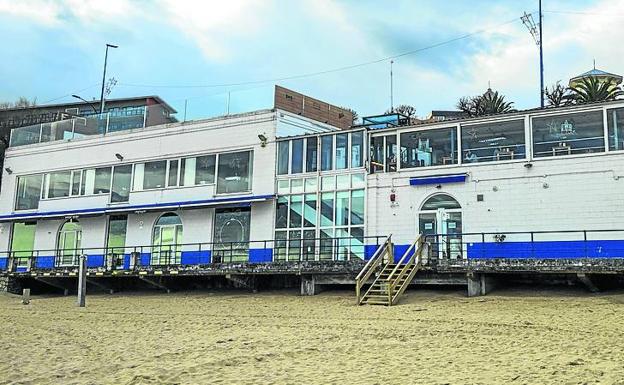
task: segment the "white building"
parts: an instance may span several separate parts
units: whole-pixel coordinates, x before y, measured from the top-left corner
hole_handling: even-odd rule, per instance
[[[394,126],[392,116],[376,124],[344,130],[278,109],[82,137],[8,148],[0,198],[0,249],[5,268],[10,254],[21,269],[75,266],[77,254],[88,254],[88,266],[127,269],[132,265],[196,265],[223,262],[325,261],[366,259],[386,236],[392,233],[398,257],[421,233],[427,235],[441,258],[535,258],[624,257],[623,240],[624,202],[624,102],[615,102],[553,109],[523,111],[489,117],[438,122],[411,126]],[[137,262],[131,262],[131,252],[139,253]]]

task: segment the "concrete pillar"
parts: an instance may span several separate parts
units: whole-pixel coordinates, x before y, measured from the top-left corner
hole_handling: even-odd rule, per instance
[[[22,299],[22,304],[27,305],[30,303],[30,290],[29,288],[25,288],[24,290],[23,288]]]
[[[301,276],[301,296],[312,296],[317,294],[320,292],[321,286],[317,284],[315,276]]]
[[[481,278],[479,274],[472,273],[468,273],[467,276],[467,293],[468,297],[473,297],[481,295]]]

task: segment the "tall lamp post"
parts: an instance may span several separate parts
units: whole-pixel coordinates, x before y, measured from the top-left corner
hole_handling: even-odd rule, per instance
[[[107,65],[107,61],[108,49],[111,48],[119,48],[117,47],[119,46],[110,44],[106,43],[106,49],[104,65],[102,83],[101,91],[100,108],[100,114],[104,114],[104,94],[105,82]]]

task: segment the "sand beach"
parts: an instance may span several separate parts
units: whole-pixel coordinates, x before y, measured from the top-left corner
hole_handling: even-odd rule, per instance
[[[29,305],[22,305],[19,296],[0,294],[0,319],[3,326],[0,335],[0,384],[382,384],[624,384],[624,293],[590,294],[574,289],[539,291],[500,291],[481,298],[466,298],[463,291],[432,291],[419,289],[408,291],[401,304],[392,308],[367,306],[355,307],[352,291],[325,292],[315,297],[301,297],[290,291],[263,292],[256,294],[237,292],[124,293],[109,295],[88,295],[86,308],[76,308],[74,297],[35,296]]]

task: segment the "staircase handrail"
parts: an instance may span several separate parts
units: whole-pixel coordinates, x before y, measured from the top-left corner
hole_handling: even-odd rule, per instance
[[[395,294],[396,285],[407,273],[410,268],[414,265],[418,266],[421,262],[422,244],[423,246],[422,235],[419,235],[418,237],[406,251],[402,257],[399,263],[391,273],[388,278],[388,301],[391,306],[398,297],[405,289],[409,283],[407,279]],[[399,268],[401,269],[398,276],[394,277]],[[413,269],[411,273],[416,274]],[[413,253],[409,253],[414,249],[415,249]],[[406,258],[409,261],[405,262]]]
[[[386,239],[382,245],[378,248],[357,276],[356,279],[356,290],[357,304],[359,305],[361,301],[361,297],[360,294],[362,286],[366,283],[377,267],[382,263],[385,252],[391,244],[392,233]]]

